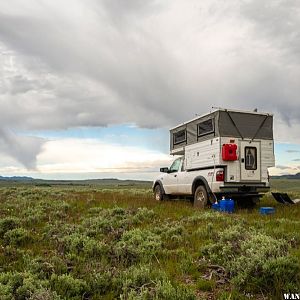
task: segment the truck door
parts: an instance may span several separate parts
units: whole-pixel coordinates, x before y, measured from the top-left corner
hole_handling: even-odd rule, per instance
[[[191,175],[190,173],[185,171],[185,161],[184,163],[185,158],[183,156],[181,166],[178,172],[177,181],[177,191],[178,195],[187,195],[191,194],[191,188],[192,184],[191,179]]]
[[[165,190],[166,194],[177,194],[178,190],[178,173],[180,170],[182,163],[182,157],[178,158],[174,161],[169,169],[169,171],[163,178],[163,186]]]
[[[261,163],[260,146],[260,142],[241,141],[240,155],[241,169],[241,181],[260,181],[261,179]]]

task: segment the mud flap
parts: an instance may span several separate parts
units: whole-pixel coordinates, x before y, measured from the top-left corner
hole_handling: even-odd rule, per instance
[[[280,202],[279,203],[285,204],[289,203],[287,204],[295,204],[299,202],[298,199],[295,199],[294,201],[289,197],[287,193],[276,193],[272,192],[272,194],[276,201]]]

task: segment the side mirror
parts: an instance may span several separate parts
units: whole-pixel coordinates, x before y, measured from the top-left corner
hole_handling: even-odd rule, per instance
[[[160,168],[160,172],[164,173],[168,173],[169,172],[169,168],[167,167],[162,167],[164,168]]]

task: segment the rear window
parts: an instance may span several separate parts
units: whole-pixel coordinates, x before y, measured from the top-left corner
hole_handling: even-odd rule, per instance
[[[245,147],[245,169],[248,170],[256,170],[257,168],[257,148],[255,147]]]
[[[185,129],[183,130],[179,131],[173,134],[173,143],[174,145],[182,143],[186,141],[186,131]]]
[[[213,119],[209,119],[207,120],[202,122],[197,125],[198,131],[198,136],[201,136],[212,133],[214,132],[214,128]]]

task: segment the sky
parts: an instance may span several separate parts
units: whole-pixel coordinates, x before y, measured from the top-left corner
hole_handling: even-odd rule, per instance
[[[0,2],[0,176],[24,175],[39,178],[64,179],[109,178],[154,179],[160,166],[170,165],[168,129],[195,116],[209,112],[212,106],[246,110],[257,110],[274,114],[274,123],[276,166],[269,171],[274,175],[300,172],[300,2],[296,0],[275,0],[271,1],[251,0],[202,1],[166,0],[162,1],[118,0],[12,0]]]

